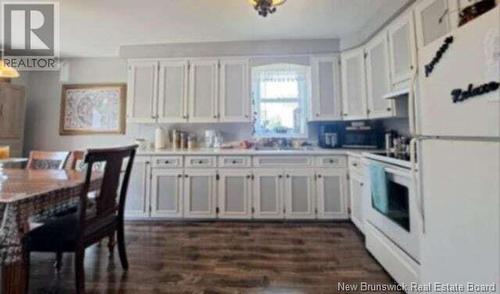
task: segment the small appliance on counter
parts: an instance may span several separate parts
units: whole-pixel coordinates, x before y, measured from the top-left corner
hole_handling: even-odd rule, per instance
[[[339,148],[362,149],[379,149],[384,147],[384,133],[382,124],[377,121],[363,122],[365,121],[357,121],[355,122],[339,122],[323,124],[319,126],[318,143],[321,148]]]

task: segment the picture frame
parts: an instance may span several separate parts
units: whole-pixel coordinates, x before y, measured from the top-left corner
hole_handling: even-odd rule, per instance
[[[124,83],[108,83],[104,84],[66,84],[62,86],[60,116],[60,124],[59,131],[60,135],[83,135],[106,134],[125,134],[126,124],[126,90],[127,85]]]

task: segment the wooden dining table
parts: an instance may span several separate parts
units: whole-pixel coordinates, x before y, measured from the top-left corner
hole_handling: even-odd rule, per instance
[[[23,239],[30,229],[30,224],[34,218],[43,217],[77,204],[84,185],[85,173],[73,170],[38,170],[16,169],[0,169],[0,264],[2,268],[2,294],[25,293],[28,283],[26,271],[28,267],[23,258],[24,254]],[[99,189],[103,174],[95,171],[92,175],[90,191]]]

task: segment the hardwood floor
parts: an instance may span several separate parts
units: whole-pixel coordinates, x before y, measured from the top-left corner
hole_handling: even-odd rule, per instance
[[[116,252],[114,258],[108,259],[108,250],[105,244],[87,249],[85,263],[87,292],[92,293],[336,293],[340,282],[359,286],[362,281],[371,284],[387,284],[392,282],[390,277],[364,248],[362,237],[350,223],[258,223],[232,222],[208,222],[204,223],[130,223],[126,225],[126,239],[130,268],[128,272],[123,272]],[[30,293],[74,293],[73,254],[65,254],[62,271],[57,275],[53,267],[54,255],[33,253],[31,263]]]

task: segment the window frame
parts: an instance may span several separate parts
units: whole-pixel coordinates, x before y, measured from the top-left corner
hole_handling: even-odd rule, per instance
[[[254,118],[253,125],[254,133],[253,137],[257,139],[264,138],[279,138],[302,139],[308,139],[308,118],[311,94],[311,67],[307,65],[288,63],[275,63],[252,67],[251,72],[252,103],[254,110]],[[274,132],[270,133],[265,133],[259,132],[256,126],[261,120],[261,103],[298,103],[302,113],[301,118],[301,127],[304,132],[289,134],[291,133],[282,134]],[[286,97],[282,98],[277,97],[273,98],[267,98],[261,99],[260,94],[260,83],[255,80],[259,72],[269,71],[274,70],[279,71],[280,69],[284,71],[287,70],[294,69],[304,74],[304,84],[302,88],[299,84],[299,97],[295,98]]]

